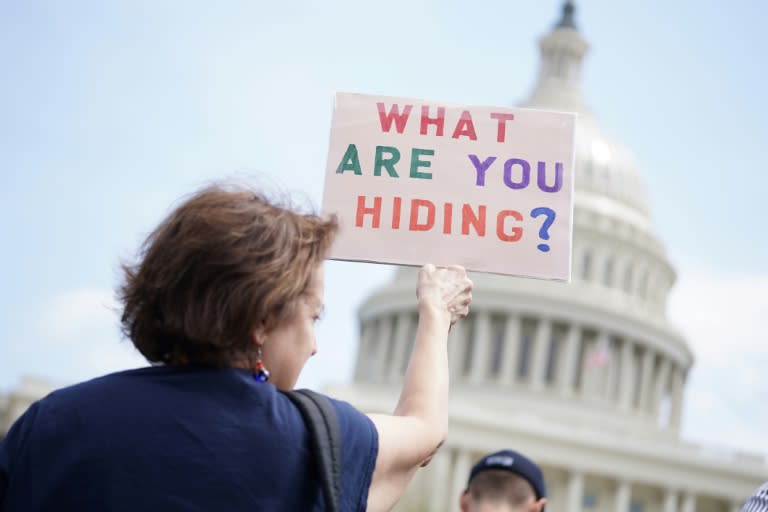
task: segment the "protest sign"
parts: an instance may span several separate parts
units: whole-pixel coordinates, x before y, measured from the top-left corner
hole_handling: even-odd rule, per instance
[[[340,219],[340,231],[329,256],[334,259],[415,265],[431,262],[437,265],[459,264],[470,270],[549,279],[570,280],[575,114],[521,109],[448,104],[400,98],[338,93],[335,100],[322,209],[324,213],[335,213]]]

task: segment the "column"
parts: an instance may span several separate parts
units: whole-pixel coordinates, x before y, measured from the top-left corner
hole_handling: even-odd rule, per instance
[[[650,412],[655,415],[658,415],[661,400],[667,388],[669,380],[669,374],[671,366],[670,360],[665,354],[661,359],[654,383],[651,403],[650,404]]]
[[[443,447],[435,455],[427,468],[430,473],[431,480],[430,485],[430,490],[428,498],[429,506],[429,511],[440,512],[447,510],[448,501],[452,499],[457,501],[458,497],[450,497],[446,495],[446,489],[450,476],[450,467],[451,457],[447,447]]]
[[[692,493],[688,492],[684,495],[680,511],[681,512],[696,512],[696,497]]]
[[[670,489],[666,489],[664,493],[662,512],[677,512],[677,505],[678,497],[676,492]]]
[[[672,378],[672,399],[670,415],[670,427],[675,431],[679,431],[682,413],[684,381],[684,371],[682,367],[676,364],[673,369]]]
[[[615,490],[614,499],[614,508],[615,512],[629,512],[631,493],[630,483],[626,481],[619,481]]]
[[[572,395],[575,390],[574,388],[575,384],[574,379],[577,366],[580,362],[578,360],[580,345],[581,327],[575,324],[570,324],[566,337],[564,341],[565,345],[563,348],[562,360],[558,370],[557,381],[560,394],[567,397]]]
[[[473,353],[471,359],[471,366],[469,376],[470,382],[475,383],[485,382],[489,366],[489,351],[491,332],[491,324],[490,313],[486,311],[477,311],[475,315],[473,330]]]
[[[447,499],[449,502],[450,510],[454,512],[460,512],[459,505],[459,497],[466,487],[471,467],[471,460],[468,452],[460,449],[456,449],[453,467],[452,484]]]
[[[569,475],[567,484],[566,503],[565,512],[581,512],[582,508],[584,481],[584,474],[578,471],[572,471]]]
[[[407,337],[410,335],[412,318],[410,312],[403,312],[398,315],[394,339],[393,338],[392,356],[389,362],[389,380],[396,380],[403,375],[403,368],[405,364],[405,359],[410,355],[405,353],[408,346],[408,341]]]
[[[503,359],[500,377],[500,382],[504,385],[510,384],[514,381],[519,354],[519,348],[521,333],[521,319],[519,315],[513,314],[509,314],[505,323],[504,336],[504,342]]]
[[[620,367],[619,382],[619,407],[623,410],[629,410],[633,394],[634,372],[637,371],[633,366],[633,356],[634,344],[628,339],[624,339],[621,347],[619,369]]]
[[[377,381],[382,382],[386,380],[388,359],[387,358],[392,340],[393,318],[388,315],[383,315],[378,320],[379,324],[376,347],[375,369],[373,373]]]
[[[545,318],[541,318],[538,323],[534,339],[531,360],[530,377],[530,384],[533,389],[541,389],[544,385],[544,380],[545,368],[547,360],[547,354],[551,340],[552,332],[552,325],[550,320]]]
[[[638,408],[640,410],[647,410],[650,399],[654,358],[654,353],[649,347],[645,347],[643,351],[643,357],[641,362],[640,397]]]

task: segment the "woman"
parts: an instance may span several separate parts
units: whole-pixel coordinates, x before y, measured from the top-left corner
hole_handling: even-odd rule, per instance
[[[90,510],[236,511],[323,510],[323,499],[313,466],[307,430],[298,410],[280,390],[292,390],[306,361],[317,351],[313,325],[323,312],[323,261],[337,228],[337,219],[303,214],[273,203],[247,187],[218,185],[203,189],[181,204],[145,241],[138,265],[124,267],[125,281],[119,293],[124,306],[122,322],[124,332],[153,366],[111,374],[55,392],[31,406],[0,443],[0,511]],[[417,286],[419,325],[400,400],[393,415],[364,415],[346,403],[332,400],[342,435],[341,511],[389,510],[399,498],[418,467],[427,462],[446,437],[448,386],[446,339],[451,324],[468,313],[472,284],[461,267],[440,269],[428,264],[420,270]]]

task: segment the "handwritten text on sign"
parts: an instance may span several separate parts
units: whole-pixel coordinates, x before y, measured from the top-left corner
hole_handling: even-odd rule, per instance
[[[563,280],[569,279],[570,269],[573,163],[574,114],[462,105],[441,105],[417,100],[338,93],[336,97],[322,210],[339,215],[342,228],[329,256],[339,259],[418,265],[426,263],[463,265],[471,270]]]

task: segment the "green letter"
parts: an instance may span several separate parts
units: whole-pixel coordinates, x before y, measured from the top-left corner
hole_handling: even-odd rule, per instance
[[[431,167],[431,161],[422,161],[418,159],[422,155],[427,155],[431,156],[434,155],[434,150],[414,148],[412,150],[410,174],[410,178],[432,179],[432,174],[425,172],[419,172],[418,167]]]
[[[400,160],[400,153],[398,149],[394,147],[382,146],[377,146],[376,150],[374,168],[374,176],[381,176],[381,169],[384,168],[390,177],[399,177],[394,167],[394,165]],[[384,159],[382,154],[385,152],[389,152],[390,158]]]
[[[355,175],[362,175],[361,169],[358,156],[358,152],[355,144],[350,144],[347,149],[336,171],[339,174],[349,170],[353,170]]]

